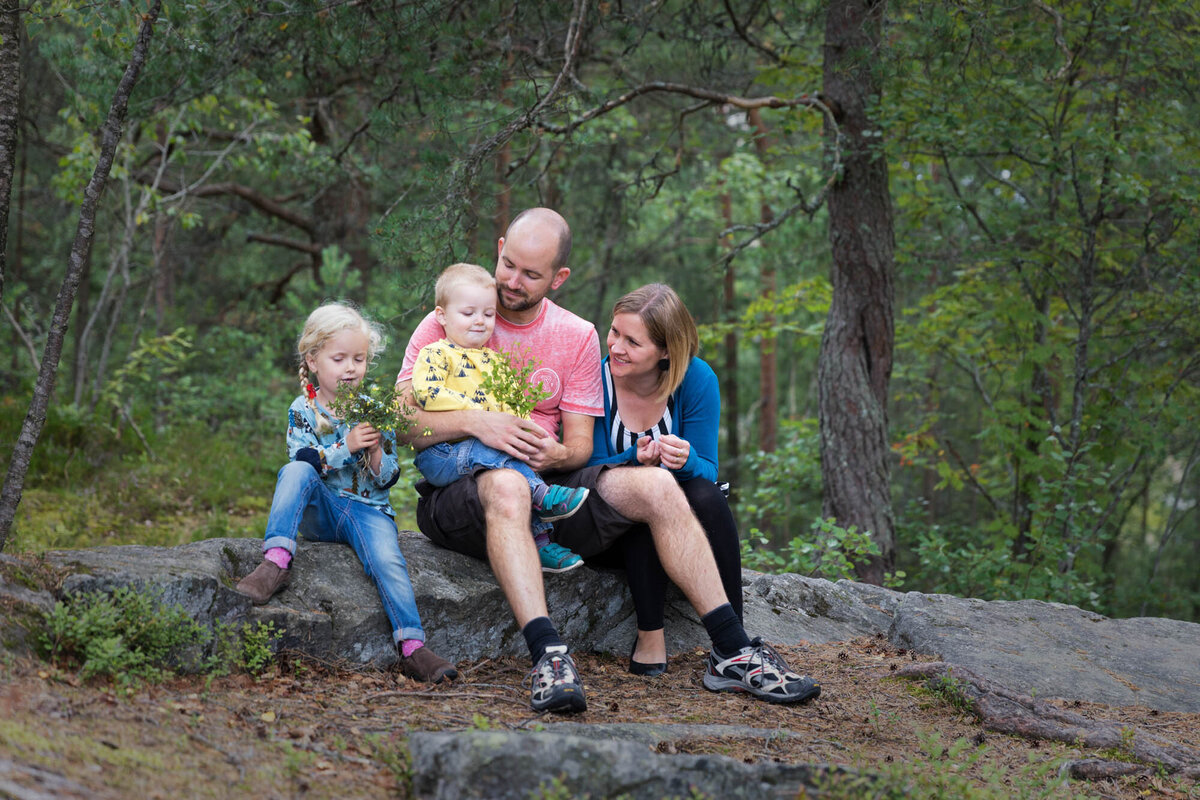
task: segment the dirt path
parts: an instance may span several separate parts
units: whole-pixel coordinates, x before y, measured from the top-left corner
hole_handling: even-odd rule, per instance
[[[105,686],[78,686],[70,676],[38,663],[12,664],[0,676],[0,797],[34,798],[361,798],[409,796],[405,737],[408,730],[520,729],[557,720],[532,714],[523,682],[527,666],[514,658],[459,665],[463,675],[452,685],[435,688],[409,682],[393,673],[356,673],[316,664],[288,660],[256,681],[247,676],[181,680],[127,691]],[[650,680],[627,675],[623,662],[608,656],[582,655],[577,659],[589,697],[589,710],[569,721],[595,724],[634,722],[717,724],[787,729],[800,735],[775,739],[691,739],[659,746],[661,751],[719,754],[748,761],[821,762],[878,770],[917,768],[935,783],[967,779],[980,787],[1000,779],[1035,786],[1057,775],[1060,761],[1120,755],[991,733],[944,696],[893,674],[919,660],[877,638],[829,645],[779,648],[794,666],[821,679],[824,694],[817,702],[795,708],[772,706],[735,695],[708,693],[698,684],[704,654],[698,651],[674,657],[668,675]],[[1200,748],[1200,715],[1070,703],[1062,706],[1086,717],[1113,719],[1191,748]],[[1064,796],[1200,798],[1198,787],[1167,775],[1074,783]],[[960,769],[947,749],[958,739],[985,750],[973,765]]]

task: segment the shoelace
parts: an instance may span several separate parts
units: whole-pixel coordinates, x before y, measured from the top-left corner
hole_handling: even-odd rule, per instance
[[[530,671],[527,680],[528,687],[532,689],[536,680],[545,677],[545,673],[550,673],[545,686],[553,686],[559,683],[575,682],[573,672],[564,656],[557,655],[551,657],[546,663]]]
[[[754,665],[759,665],[763,667],[763,672],[768,667],[778,673],[779,680],[783,680],[792,672],[784,660],[772,646],[760,639],[756,639],[752,643],[754,650],[747,662],[748,669]]]

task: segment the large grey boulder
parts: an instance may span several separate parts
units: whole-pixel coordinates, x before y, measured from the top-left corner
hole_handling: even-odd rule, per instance
[[[1163,619],[1114,620],[1070,606],[1032,601],[986,601],[894,591],[848,581],[831,582],[794,575],[765,575],[747,570],[743,574],[747,630],[777,644],[842,641],[864,636],[885,636],[893,645],[951,661],[1021,692],[1121,705],[1140,704],[1161,710],[1200,711],[1200,624]],[[59,594],[129,585],[155,587],[167,603],[178,603],[199,621],[228,623],[271,621],[286,631],[279,646],[356,664],[385,667],[395,662],[388,624],[376,592],[351,549],[342,545],[301,542],[289,587],[264,607],[254,607],[231,587],[261,559],[259,539],[217,539],[169,548],[129,546],[49,553],[45,560],[64,574]],[[523,639],[487,563],[439,549],[418,533],[403,531],[400,535],[430,645],[451,660],[525,654]],[[632,606],[621,573],[587,568],[544,578],[551,619],[575,650],[626,654],[636,626]],[[28,650],[29,623],[51,605],[56,596],[12,579],[13,570],[0,560],[0,644],[9,651]],[[669,593],[665,624],[670,652],[706,646],[708,639],[693,610],[678,592]]]
[[[1013,690],[1042,697],[1057,697],[1120,705],[1141,705],[1161,710],[1200,712],[1200,624],[1157,618],[1112,619],[1068,605],[1029,600],[988,602],[943,595],[908,593],[898,606],[888,635],[892,643],[966,667]]]
[[[711,755],[661,755],[634,737],[614,736],[600,726],[589,735],[564,733],[556,723],[539,732],[512,732],[496,731],[451,733],[413,732],[407,740],[412,759],[414,795],[429,800],[464,800],[471,797],[492,800],[524,800],[541,792],[554,796],[624,797],[634,800],[660,800],[667,797],[762,798],[796,798],[829,770],[822,765],[786,764],[767,760],[751,765],[727,757]]]
[[[24,654],[36,651],[37,645],[36,638],[42,626],[42,620],[54,605],[54,598],[42,585],[43,581],[25,562],[0,553],[0,655],[5,653]]]
[[[153,586],[167,605],[178,604],[201,623],[269,622],[286,631],[278,646],[363,665],[386,666],[395,662],[388,624],[375,589],[351,548],[337,544],[301,542],[294,560],[289,586],[263,607],[255,607],[232,587],[259,562],[261,542],[255,539],[211,539],[171,548],[130,545],[48,553],[47,562],[68,573],[61,592],[110,591],[121,585]],[[464,660],[526,653],[524,641],[487,563],[439,548],[419,533],[401,531],[400,538],[430,646],[449,659]],[[845,640],[885,629],[890,620],[843,586],[793,575],[772,576],[746,571],[746,621],[749,630],[779,644]],[[625,653],[636,629],[632,603],[620,572],[583,568],[564,574],[545,574],[547,603],[558,629],[577,651]],[[708,644],[708,638],[693,609],[675,589],[669,595],[666,614],[669,646],[673,653]]]

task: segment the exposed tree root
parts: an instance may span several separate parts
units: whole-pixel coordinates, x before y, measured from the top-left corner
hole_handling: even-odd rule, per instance
[[[931,689],[949,695],[953,701],[962,702],[989,730],[1034,739],[1057,741],[1093,749],[1114,751],[1129,761],[1094,758],[1070,762],[1063,767],[1072,777],[1082,779],[1100,779],[1131,775],[1154,775],[1161,771],[1191,779],[1200,779],[1200,752],[1148,733],[1133,726],[1127,726],[1108,720],[1093,720],[1057,707],[1045,701],[1014,692],[965,668],[942,662],[909,664],[891,675],[913,679],[924,678]]]

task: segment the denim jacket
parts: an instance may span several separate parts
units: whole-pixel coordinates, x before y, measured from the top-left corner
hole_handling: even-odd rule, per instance
[[[390,516],[395,517],[389,501],[389,490],[398,480],[400,473],[394,432],[382,433],[382,456],[378,473],[373,473],[364,461],[364,452],[351,453],[346,444],[346,438],[353,426],[337,419],[315,400],[316,413],[309,405],[305,396],[300,394],[293,402],[288,411],[287,443],[289,460],[309,462],[317,471],[327,486],[339,495],[378,507]],[[318,412],[331,424],[334,430],[317,434],[317,416]]]

